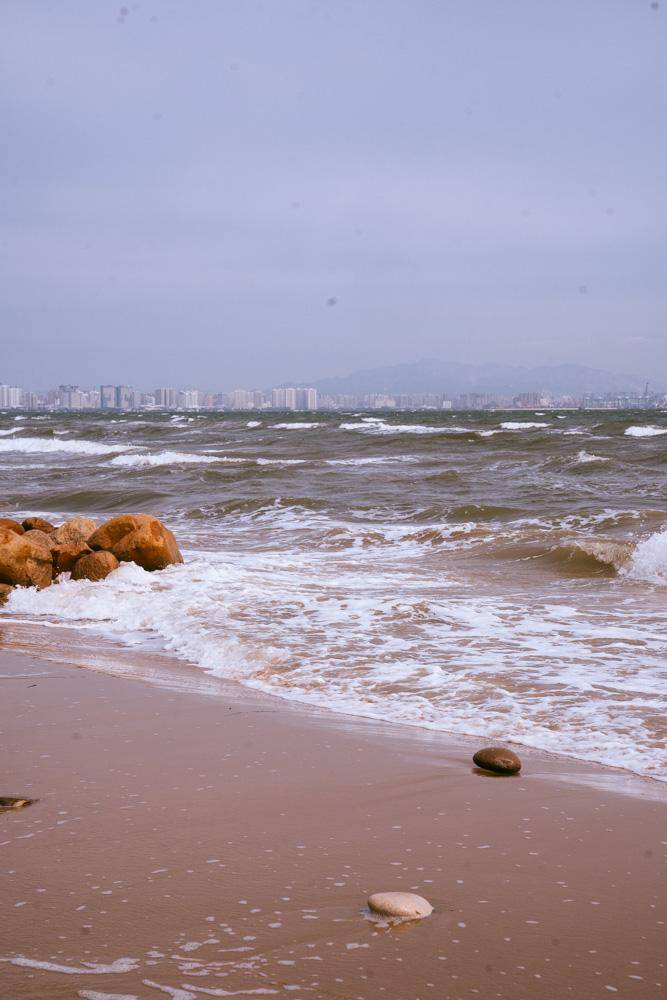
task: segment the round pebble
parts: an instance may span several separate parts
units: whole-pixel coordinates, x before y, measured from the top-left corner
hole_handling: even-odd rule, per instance
[[[501,774],[517,774],[521,769],[521,760],[514,752],[506,748],[498,747],[488,747],[480,750],[475,753],[473,757],[473,761],[478,767]]]
[[[368,899],[368,906],[371,911],[383,916],[407,919],[419,919],[430,915],[433,911],[432,905],[424,898],[414,893],[395,891],[373,893]]]

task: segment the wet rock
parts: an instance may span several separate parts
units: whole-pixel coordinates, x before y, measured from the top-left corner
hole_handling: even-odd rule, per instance
[[[9,598],[14,589],[14,587],[8,584],[0,583],[0,606],[4,604]]]
[[[53,572],[54,578],[64,572],[71,572],[76,561],[82,556],[88,554],[92,551],[85,542],[76,542],[69,544],[56,544],[52,550],[53,566]]]
[[[0,518],[0,529],[5,529],[13,531],[17,534],[23,534],[24,529],[21,524],[13,519],[9,518]]]
[[[419,919],[430,915],[433,911],[433,907],[424,897],[410,892],[390,891],[371,894],[368,899],[368,908],[376,914],[392,918],[411,919]]]
[[[28,517],[22,523],[23,531],[39,530],[48,534],[56,530],[54,525],[42,518],[38,517]]]
[[[76,517],[65,522],[55,530],[54,535],[55,541],[59,544],[71,544],[81,542],[87,542],[90,537],[97,529],[97,524],[93,519],[85,517]]]
[[[16,810],[33,804],[35,800],[27,798],[14,797],[0,796],[0,811],[9,810]]]
[[[31,541],[26,534],[20,535],[8,529],[0,529],[0,583],[23,586],[34,586],[41,589],[50,585],[52,581],[52,559],[50,549],[44,545]]]
[[[521,769],[521,762],[519,757],[512,751],[506,748],[498,747],[489,747],[480,750],[475,753],[473,757],[473,761],[478,767],[501,774],[517,774]]]
[[[45,548],[50,552],[52,551],[55,545],[54,536],[38,529],[31,529],[23,533],[23,538],[35,544],[40,545]]]
[[[112,552],[119,561],[134,562],[148,571],[159,570],[176,563],[182,563],[183,559],[173,534],[156,518],[150,515],[143,514],[129,515],[116,516],[96,530],[87,541],[93,550],[106,550]]]
[[[75,562],[71,571],[72,580],[85,580],[98,581],[104,579],[119,566],[119,562],[111,552],[105,551],[97,551],[82,556]]]

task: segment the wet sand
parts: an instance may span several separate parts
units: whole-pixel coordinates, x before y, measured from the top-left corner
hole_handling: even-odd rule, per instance
[[[659,997],[667,991],[665,859],[667,852],[667,786],[615,771],[522,749],[523,774],[502,779],[474,771],[470,758],[481,742],[309,711],[235,687],[181,691],[9,651],[0,652],[0,794],[39,798],[33,807],[0,815],[0,996],[10,998],[177,998],[290,995],[317,998],[466,998]],[[436,912],[421,922],[383,930],[361,912],[370,891],[410,889],[430,899]]]

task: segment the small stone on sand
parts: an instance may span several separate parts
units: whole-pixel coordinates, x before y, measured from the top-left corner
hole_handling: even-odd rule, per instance
[[[32,804],[34,800],[25,798],[11,797],[6,797],[0,796],[0,810],[19,809]]]
[[[500,774],[517,774],[521,769],[521,762],[519,757],[513,752],[507,748],[495,747],[488,747],[480,750],[475,753],[473,757],[474,763],[480,768]]]
[[[424,898],[414,893],[395,891],[373,893],[368,899],[368,908],[375,913],[386,917],[408,919],[419,919],[430,915],[433,911],[432,905]]]

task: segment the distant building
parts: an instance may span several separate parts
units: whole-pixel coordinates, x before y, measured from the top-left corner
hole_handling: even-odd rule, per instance
[[[178,404],[178,392],[176,388],[172,387],[156,388],[154,393],[155,401],[155,406],[159,408],[170,409],[176,408]]]
[[[298,410],[313,411],[318,409],[318,394],[316,389],[312,388],[301,388],[296,390],[296,407]]]
[[[116,403],[116,388],[112,385],[100,385],[100,408],[103,410],[115,409]]]
[[[294,388],[273,388],[271,396],[271,404],[273,408],[278,409],[295,410],[297,407],[297,390]]]
[[[178,395],[178,407],[184,409],[198,409],[200,405],[200,394],[198,389],[187,389],[179,392]]]
[[[2,384],[0,387],[0,407],[5,408],[21,408],[23,392],[20,387],[16,386]]]
[[[253,393],[249,391],[240,389],[237,389],[229,393],[229,406],[235,410],[244,410],[254,408]]]
[[[115,387],[115,407],[119,410],[129,410],[135,408],[135,391],[132,387],[125,385],[120,385]]]

